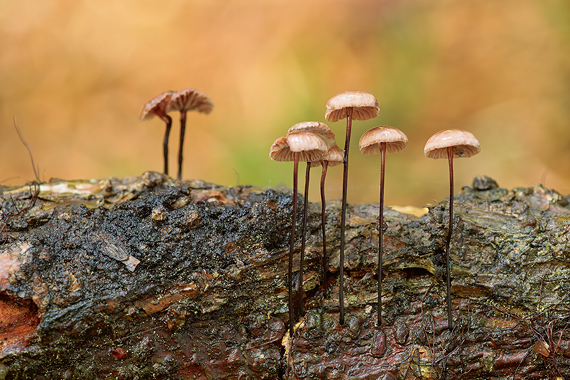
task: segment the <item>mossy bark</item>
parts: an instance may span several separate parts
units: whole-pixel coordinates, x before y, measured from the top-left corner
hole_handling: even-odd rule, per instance
[[[222,378],[281,379],[319,378],[392,379],[442,378],[481,379],[570,379],[570,250],[568,246],[570,211],[567,199],[554,191],[539,187],[508,190],[496,187],[490,179],[480,178],[456,196],[451,265],[454,330],[447,330],[444,249],[447,227],[447,200],[432,206],[420,217],[387,208],[384,214],[387,226],[384,239],[383,327],[376,327],[378,205],[352,205],[348,206],[345,268],[346,324],[338,327],[339,201],[327,204],[329,296],[325,299],[321,282],[321,254],[320,205],[310,203],[304,280],[305,312],[291,339],[285,335],[288,318],[286,280],[292,196],[287,189],[225,188],[198,181],[177,181],[149,171],[140,177],[94,181],[54,181],[42,185],[36,203],[29,202],[30,188],[3,188],[0,251],[0,379],[207,379]]]

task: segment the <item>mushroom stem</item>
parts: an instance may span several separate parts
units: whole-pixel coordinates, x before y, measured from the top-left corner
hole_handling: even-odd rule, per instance
[[[378,266],[378,303],[377,307],[378,321],[378,326],[382,326],[382,273],[383,251],[383,243],[384,221],[383,211],[384,207],[384,189],[385,167],[386,143],[382,141],[381,146],[381,162],[380,185],[380,192],[379,215],[379,223],[378,227],[379,233]]]
[[[447,151],[449,166],[450,189],[449,206],[449,220],[448,233],[446,243],[446,254],[447,288],[447,305],[448,323],[448,327],[451,331],[453,328],[452,314],[451,303],[451,294],[450,287],[451,289],[450,268],[450,257],[449,253],[451,237],[452,237],[453,223],[453,207],[454,199],[453,201],[454,189],[453,164],[453,147],[448,147]]]
[[[322,268],[322,279],[324,286],[324,296],[327,297],[328,290],[327,281],[328,283],[327,268],[326,270],[327,264],[326,239],[325,210],[326,212],[325,187],[325,182],[328,166],[328,161],[324,160],[322,163],[322,172],[320,185],[321,201],[322,206],[321,213],[322,240],[323,241],[322,262],[321,264]]]
[[[343,180],[342,209],[341,210],[341,231],[340,252],[339,275],[339,306],[340,310],[339,319],[339,324],[344,325],[345,316],[344,303],[344,264],[345,242],[345,227],[346,217],[347,195],[348,167],[348,161],[350,142],[352,119],[352,114],[353,108],[351,107],[346,109],[347,115],[347,123],[345,143],[343,165],[344,163]]]
[[[308,213],[308,199],[309,183],[311,163],[307,162],[305,183],[304,196],[304,205],[301,238],[300,266],[298,282],[299,301],[299,315],[304,316],[303,293],[304,295],[303,284],[303,276],[304,256],[306,237],[307,211]]]
[[[169,135],[171,130],[172,122],[172,118],[166,114],[160,117],[164,120],[166,124],[166,128],[163,143],[164,168],[164,174],[168,175],[168,149]]]
[[[178,156],[178,170],[177,179],[181,181],[182,175],[183,151],[183,146],[185,133],[186,123],[186,111],[181,110],[180,123],[181,127],[180,132],[179,149]]]
[[[292,276],[294,244],[295,236],[295,231],[297,207],[297,191],[298,181],[297,179],[298,175],[299,153],[294,153],[295,157],[294,161],[293,182],[293,206],[291,227],[290,240],[290,244],[288,268],[288,276],[287,283],[288,281],[289,322],[289,333],[291,338],[293,334],[293,329],[295,322],[294,312],[293,305],[293,295],[292,290],[293,276]]]

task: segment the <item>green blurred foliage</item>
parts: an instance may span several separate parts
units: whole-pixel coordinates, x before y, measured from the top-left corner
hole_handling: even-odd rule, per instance
[[[142,123],[137,120],[142,104],[162,91],[193,87],[210,95],[216,106],[210,115],[189,113],[184,176],[229,185],[292,186],[292,164],[273,162],[268,158],[269,145],[292,125],[305,120],[324,121],[325,104],[330,97],[345,90],[362,90],[376,95],[381,109],[379,118],[354,124],[350,161],[349,202],[373,202],[378,198],[379,157],[361,156],[357,146],[360,135],[375,125],[392,125],[407,133],[411,144],[405,150],[387,157],[386,203],[422,206],[448,196],[447,162],[423,157],[423,143],[436,131],[451,128],[469,129],[481,141],[482,153],[468,160],[456,160],[456,187],[469,185],[474,175],[489,174],[505,187],[542,184],[570,194],[570,49],[570,3],[566,0],[488,0],[472,1],[318,0],[251,0],[232,2],[218,0],[160,1],[0,0],[0,116],[2,164],[0,178],[4,184],[18,184],[34,179],[26,151],[19,142],[11,122],[15,115],[40,167],[43,178],[94,178],[135,175],[162,168],[161,141],[165,126],[157,119]],[[329,198],[340,198],[341,168],[332,168],[327,181]],[[176,120],[171,137],[171,172],[175,172],[178,126]],[[344,144],[344,123],[330,123],[340,147]],[[318,200],[317,180],[311,189],[311,199]]]

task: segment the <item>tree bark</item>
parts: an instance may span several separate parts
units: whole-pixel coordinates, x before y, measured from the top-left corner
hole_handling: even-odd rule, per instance
[[[320,205],[310,203],[304,279],[305,311],[291,339],[285,330],[288,322],[287,265],[293,193],[286,189],[243,187],[226,188],[198,181],[175,181],[159,173],[145,172],[141,177],[92,181],[54,181],[41,185],[37,200],[31,188],[3,188],[0,251],[0,379],[410,379],[570,379],[570,252],[568,247],[570,208],[566,197],[542,187],[501,189],[488,177],[480,177],[456,195],[451,258],[453,331],[447,329],[444,250],[449,206],[447,200],[431,206],[421,217],[385,208],[383,284],[383,327],[376,327],[378,205],[352,205],[348,206],[345,259],[346,325],[339,326],[338,287],[340,227],[340,202],[327,204],[328,299],[322,295]],[[294,257],[298,269],[299,246]]]

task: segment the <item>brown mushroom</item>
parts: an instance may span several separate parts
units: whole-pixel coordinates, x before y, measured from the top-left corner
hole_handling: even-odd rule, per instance
[[[189,88],[173,93],[167,107],[167,112],[176,111],[180,111],[180,123],[181,127],[180,134],[178,158],[178,170],[177,179],[181,180],[182,176],[183,147],[186,124],[186,112],[195,110],[202,113],[208,114],[213,110],[214,105],[211,99],[205,94],[194,89]]]
[[[359,147],[362,154],[369,155],[381,154],[380,189],[379,218],[378,230],[379,230],[378,268],[378,303],[377,307],[378,321],[378,326],[382,326],[382,267],[384,222],[383,214],[384,204],[384,188],[385,166],[385,154],[399,151],[405,148],[408,143],[408,139],[406,135],[396,128],[384,126],[373,128],[364,133],[360,139],[359,143]]]
[[[378,116],[379,112],[378,102],[373,95],[365,92],[357,91],[349,91],[333,96],[327,103],[326,107],[325,120],[333,122],[346,118],[347,122],[344,155],[343,188],[341,218],[340,264],[339,281],[339,302],[340,310],[339,321],[340,325],[344,325],[344,262],[345,240],[346,207],[347,199],[348,161],[351,134],[352,120],[367,120]]]
[[[336,166],[343,163],[344,153],[335,143],[327,152],[320,161],[311,162],[311,167],[315,166],[322,165],[322,171],[320,184],[321,204],[321,223],[323,246],[322,260],[321,263],[322,281],[324,288],[324,296],[327,297],[328,289],[328,281],[327,268],[328,260],[326,248],[326,236],[325,213],[326,209],[325,190],[325,181],[328,167]]]
[[[289,312],[289,327],[290,337],[293,333],[293,327],[295,323],[295,314],[293,305],[292,282],[292,271],[297,205],[297,191],[298,165],[299,161],[305,161],[307,162],[319,160],[326,152],[328,147],[326,141],[318,135],[310,132],[298,132],[275,140],[270,149],[270,159],[278,161],[294,161],[293,180],[293,204],[291,228],[289,257],[288,274]]]
[[[163,144],[164,168],[164,174],[168,174],[168,146],[169,136],[172,124],[172,120],[170,116],[167,115],[167,111],[168,103],[173,95],[173,91],[168,91],[160,94],[146,103],[140,111],[140,120],[145,121],[157,116],[166,123],[166,129]]]
[[[480,145],[478,140],[469,132],[461,130],[444,130],[433,135],[427,142],[424,148],[424,153],[426,157],[435,159],[444,158],[448,158],[450,185],[449,210],[449,224],[445,250],[446,254],[447,288],[447,302],[448,328],[452,331],[453,325],[451,307],[451,296],[450,261],[449,250],[453,226],[453,196],[454,190],[453,167],[453,159],[461,157],[468,158],[480,152]]]
[[[304,255],[306,239],[306,232],[307,214],[310,173],[310,168],[313,166],[311,162],[307,161],[305,180],[303,215],[301,235],[302,238],[301,243],[300,268],[298,282],[298,288],[300,292],[299,299],[299,307],[300,315],[304,315],[303,296],[303,286],[302,286],[304,262]],[[321,122],[313,121],[299,122],[293,126],[288,130],[287,135],[289,135],[301,132],[311,132],[316,134],[323,138],[326,142],[328,147],[337,144],[334,142],[335,136],[334,134],[327,125]]]

